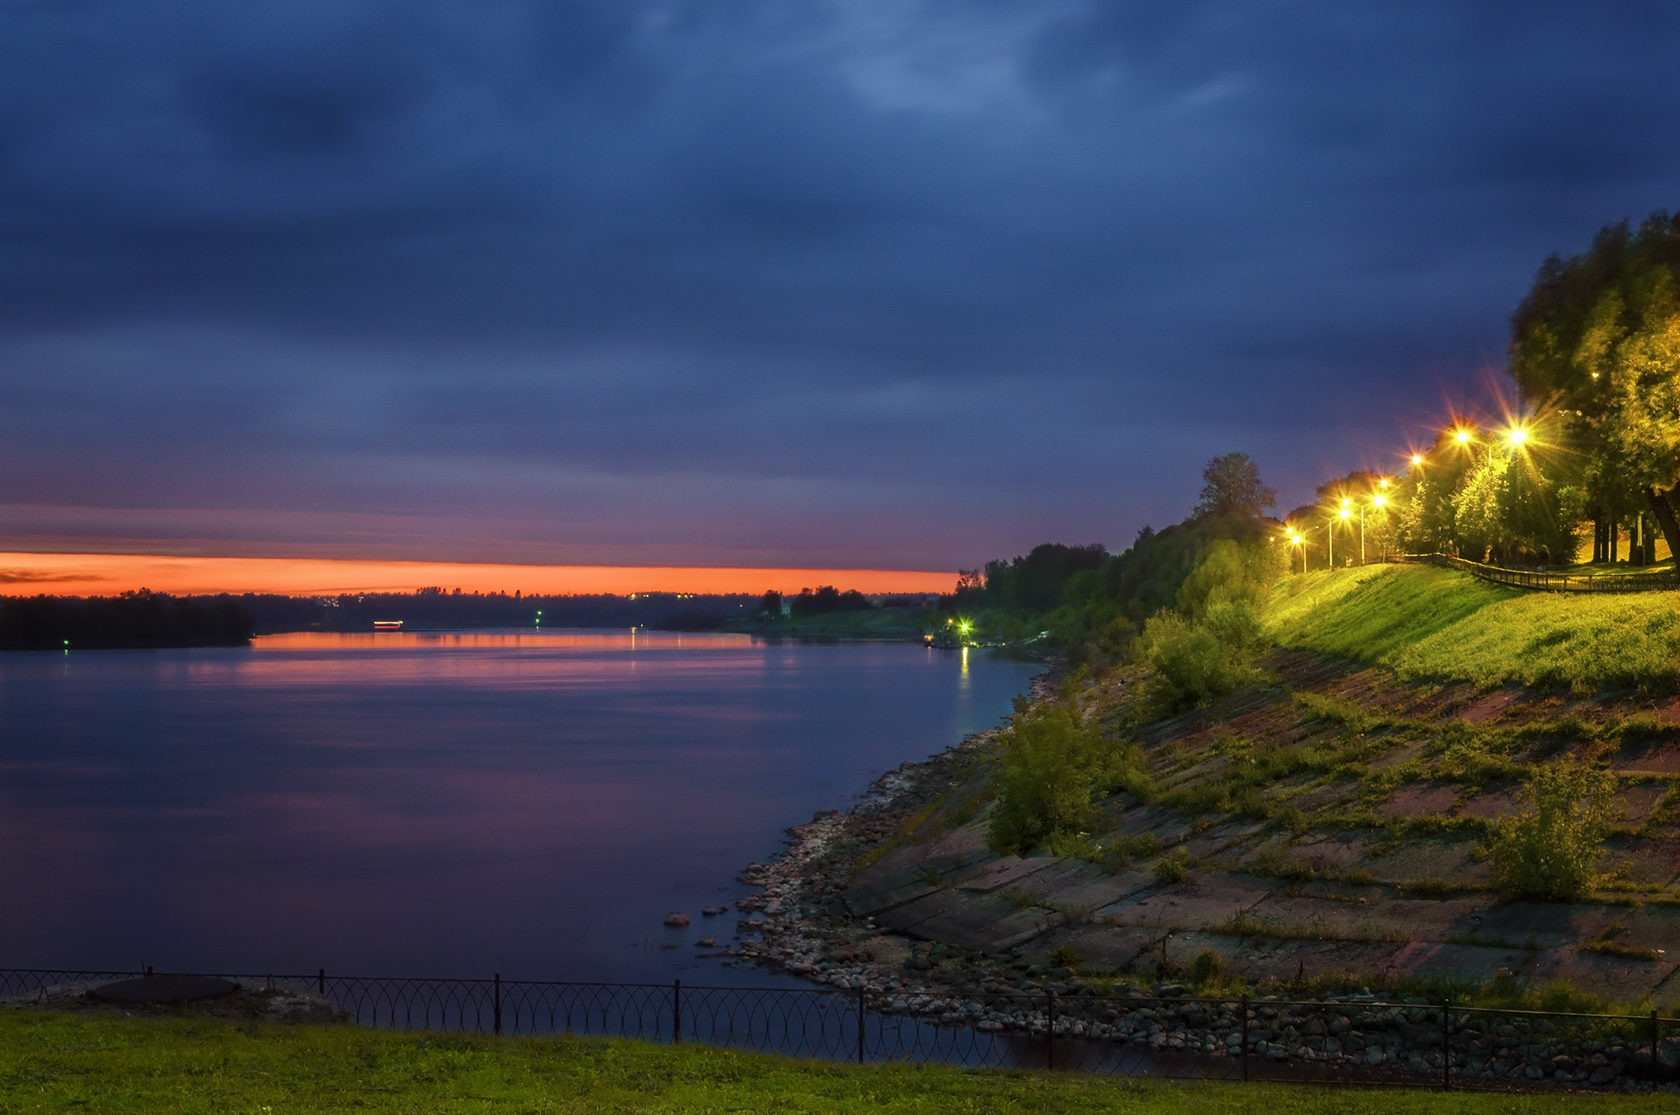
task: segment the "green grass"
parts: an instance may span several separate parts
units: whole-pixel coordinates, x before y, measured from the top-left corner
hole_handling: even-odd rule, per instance
[[[1315,651],[1388,666],[1410,681],[1467,680],[1485,688],[1512,683],[1587,693],[1619,689],[1657,690],[1680,683],[1680,593],[1597,594],[1529,592],[1487,584],[1453,569],[1401,565],[1323,571],[1285,578],[1273,591],[1263,619],[1271,636],[1282,646]]]
[[[1558,1094],[1523,1096],[1400,1090],[1179,1083],[905,1064],[854,1066],[812,1062],[686,1046],[676,1047],[597,1039],[494,1039],[376,1032],[350,1027],[285,1027],[175,1018],[136,1019],[102,1015],[0,1010],[0,1112],[232,1112],[272,1115],[297,1112],[827,1112],[865,1113],[960,1112],[1122,1112],[1139,1115],[1197,1112],[1400,1113],[1561,1113],[1579,1108],[1581,1097]],[[1650,1110],[1651,1098],[1594,1095],[1595,1112]]]

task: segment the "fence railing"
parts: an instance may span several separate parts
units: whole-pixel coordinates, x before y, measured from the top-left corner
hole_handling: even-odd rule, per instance
[[[1440,554],[1400,555],[1401,561],[1436,564],[1461,569],[1483,580],[1515,587],[1547,591],[1628,593],[1680,589],[1680,571],[1672,570],[1634,574],[1578,575],[1506,568],[1479,563],[1458,557]]]
[[[912,1061],[1179,1078],[1384,1083],[1446,1087],[1637,1089],[1680,1086],[1680,1020],[1649,1015],[1605,1015],[1485,1009],[1356,997],[1308,1002],[1268,997],[1212,999],[1105,994],[1086,987],[1071,995],[1023,992],[972,998],[939,994],[875,996],[864,990],[782,989],[512,980],[338,976],[319,970],[313,975],[222,976],[257,992],[282,989],[317,995],[348,1020],[368,1027],[490,1034],[612,1036],[659,1042],[692,1042],[829,1060]],[[68,989],[133,978],[133,972],[0,969],[0,999],[61,999]]]

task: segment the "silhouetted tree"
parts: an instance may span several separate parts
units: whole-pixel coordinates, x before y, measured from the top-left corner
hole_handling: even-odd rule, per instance
[[[1204,518],[1236,515],[1258,519],[1277,502],[1275,491],[1262,483],[1257,466],[1246,454],[1235,452],[1221,455],[1210,460],[1203,473],[1205,483],[1193,512],[1195,518]]]

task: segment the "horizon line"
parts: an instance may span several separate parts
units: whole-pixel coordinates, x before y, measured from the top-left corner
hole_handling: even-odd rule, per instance
[[[401,561],[331,558],[263,558],[145,554],[0,552],[0,596],[113,596],[142,589],[179,596],[256,593],[295,596],[329,596],[376,593],[409,593],[429,587],[470,592],[547,596],[665,592],[705,595],[758,594],[773,590],[789,595],[826,585],[873,594],[950,592],[956,581],[956,571],[845,569],[806,567],[541,565],[515,563]]]

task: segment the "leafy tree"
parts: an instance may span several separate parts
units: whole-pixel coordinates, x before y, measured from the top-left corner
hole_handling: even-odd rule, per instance
[[[773,619],[781,615],[783,596],[778,590],[772,589],[766,591],[761,598],[759,610]]]
[[[1257,465],[1245,453],[1233,452],[1212,458],[1203,471],[1204,485],[1193,512],[1193,517],[1202,518],[1232,515],[1259,518],[1276,503],[1276,492],[1262,483]]]
[[[1626,222],[1601,229],[1586,252],[1565,261],[1554,255],[1544,262],[1531,289],[1513,316],[1508,366],[1531,410],[1560,417],[1568,446],[1582,455],[1581,480],[1586,499],[1603,519],[1613,521],[1637,509],[1652,512],[1672,552],[1680,553],[1680,526],[1676,498],[1680,482],[1680,217],[1658,212],[1632,232]]]

